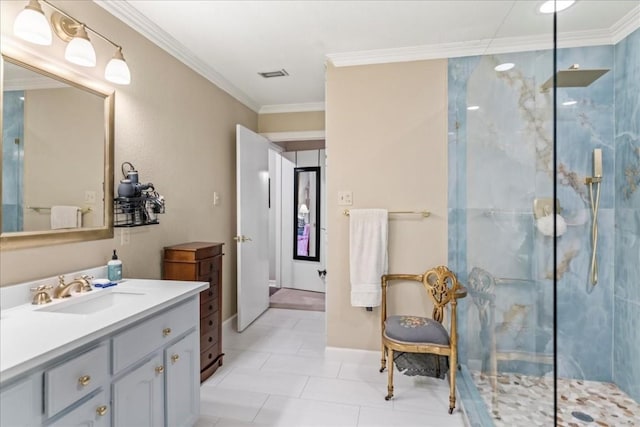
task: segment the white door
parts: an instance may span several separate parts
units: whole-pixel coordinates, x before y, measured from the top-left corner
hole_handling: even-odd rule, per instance
[[[237,315],[238,331],[242,331],[269,307],[269,258],[268,254],[269,240],[268,194],[269,168],[268,156],[269,140],[237,124],[236,147],[237,213],[237,234],[235,238],[237,242]]]

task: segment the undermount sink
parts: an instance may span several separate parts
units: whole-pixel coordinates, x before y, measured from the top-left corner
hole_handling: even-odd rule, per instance
[[[109,291],[107,292],[100,292],[95,295],[79,296],[81,297],[73,296],[66,301],[56,304],[43,307],[36,310],[42,312],[53,312],[69,314],[77,314],[88,315],[120,305],[134,302],[146,294],[142,293],[135,293],[125,292]]]

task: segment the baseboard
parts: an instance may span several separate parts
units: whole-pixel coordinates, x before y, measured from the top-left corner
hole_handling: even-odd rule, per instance
[[[222,322],[221,331],[224,335],[224,333],[235,332],[237,331],[237,313]]]

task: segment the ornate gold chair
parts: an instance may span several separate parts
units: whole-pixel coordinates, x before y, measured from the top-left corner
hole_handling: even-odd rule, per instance
[[[440,368],[440,360],[442,356],[449,357],[449,383],[450,387],[449,406],[449,415],[453,412],[455,405],[455,386],[457,362],[457,338],[456,315],[457,299],[466,297],[466,290],[458,281],[455,275],[445,266],[438,266],[420,275],[398,274],[388,274],[382,276],[382,303],[381,316],[382,346],[381,373],[387,366],[387,360],[391,361],[388,371],[388,393],[385,399],[390,400],[393,396],[393,372],[394,352],[418,354],[431,354],[437,371],[437,376],[444,375]],[[408,315],[397,315],[387,316],[387,297],[389,285],[395,281],[414,281],[421,282],[434,306],[431,318]],[[442,324],[444,317],[445,308],[450,302],[450,328],[448,333]]]

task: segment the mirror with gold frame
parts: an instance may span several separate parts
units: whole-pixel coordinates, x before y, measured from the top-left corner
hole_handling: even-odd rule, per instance
[[[2,140],[0,186],[1,205],[0,214],[0,249],[5,250],[109,238],[113,238],[113,177],[114,93],[97,84],[61,71],[57,73],[40,61],[13,57],[3,53],[0,68],[2,91],[0,97]],[[68,211],[77,208],[77,215],[69,216]]]

